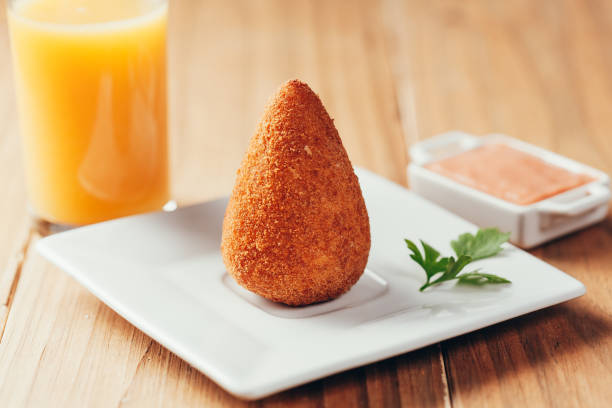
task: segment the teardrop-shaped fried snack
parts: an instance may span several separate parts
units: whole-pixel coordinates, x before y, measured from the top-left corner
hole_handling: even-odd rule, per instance
[[[366,265],[370,247],[369,218],[358,181],[334,124],[319,98],[306,84],[295,79],[283,85],[268,105],[252,139],[237,175],[236,182],[224,217],[221,250],[227,270],[236,281],[245,288],[270,300],[291,305],[306,305],[335,298],[349,290],[360,278]]]

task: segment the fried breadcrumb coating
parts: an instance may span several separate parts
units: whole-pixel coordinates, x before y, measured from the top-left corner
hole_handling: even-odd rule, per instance
[[[228,272],[243,287],[270,300],[291,305],[305,305],[332,299],[348,291],[360,278],[366,265],[370,247],[370,232],[368,215],[358,181],[334,124],[318,97],[306,84],[295,79],[283,85],[267,106],[239,170],[224,220],[221,250]]]

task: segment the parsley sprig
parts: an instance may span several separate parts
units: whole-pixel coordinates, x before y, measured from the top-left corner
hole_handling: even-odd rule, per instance
[[[463,234],[450,243],[457,257],[441,257],[440,252],[421,240],[423,252],[419,250],[418,246],[412,241],[405,239],[406,244],[411,253],[410,257],[422,267],[427,277],[426,281],[418,290],[423,291],[427,288],[446,281],[457,280],[459,284],[466,284],[478,286],[489,284],[511,283],[508,279],[494,275],[480,272],[480,269],[460,275],[461,271],[472,261],[493,256],[502,251],[501,245],[509,239],[510,233],[503,233],[496,228],[479,229],[475,235],[468,233]]]
[[[493,256],[502,251],[501,245],[509,240],[510,233],[503,233],[496,228],[488,228],[484,229],[479,229],[475,235],[468,233],[461,234],[457,239],[451,242],[451,245],[457,256],[466,255],[471,256],[472,260],[477,260]]]

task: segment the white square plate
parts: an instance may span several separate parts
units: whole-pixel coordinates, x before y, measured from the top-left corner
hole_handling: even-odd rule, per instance
[[[42,254],[67,272],[123,317],[233,394],[246,399],[258,398],[341,371],[403,353],[582,295],[586,290],[580,282],[523,251],[509,245],[499,256],[479,261],[473,266],[509,278],[514,284],[473,288],[446,284],[424,293],[417,291],[426,274],[410,258],[403,239],[423,239],[446,255],[452,254],[449,242],[463,232],[477,230],[473,225],[387,180],[364,170],[357,170],[371,221],[372,247],[366,273],[350,292],[331,302],[297,309],[274,304],[242,290],[226,275],[219,250],[222,220],[227,198],[180,209],[172,213],[155,213],[130,217],[72,230],[40,240],[37,246]]]

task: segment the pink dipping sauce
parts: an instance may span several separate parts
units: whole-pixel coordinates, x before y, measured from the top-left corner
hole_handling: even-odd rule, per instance
[[[512,203],[520,205],[528,205],[542,200],[593,181],[592,177],[582,174],[574,173],[546,162],[532,155],[499,143],[482,146],[426,165],[428,169],[460,183]]]

